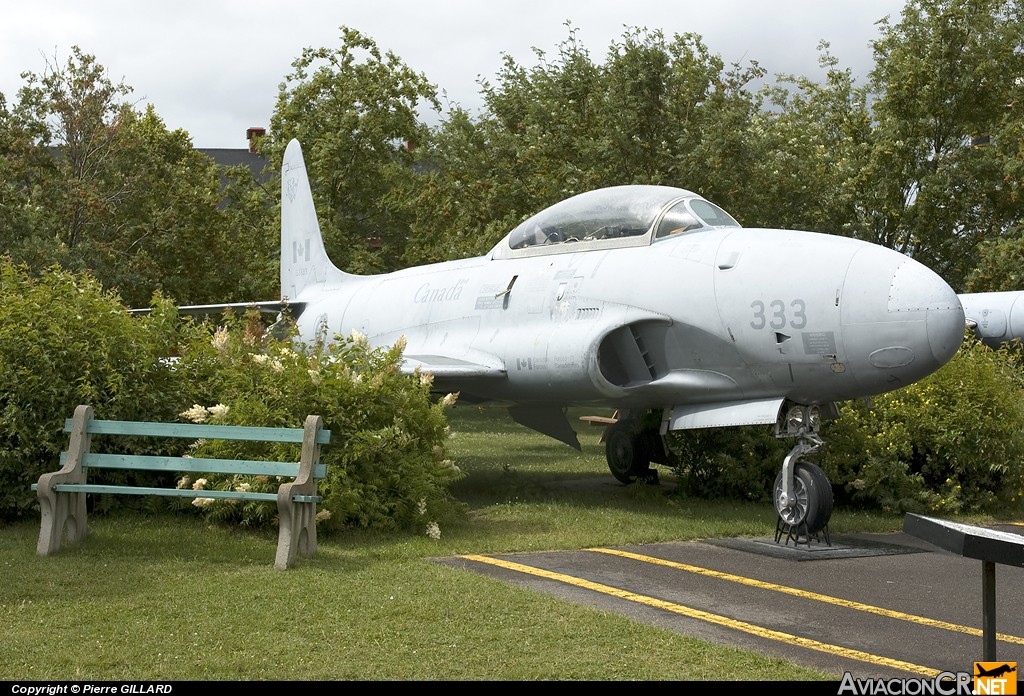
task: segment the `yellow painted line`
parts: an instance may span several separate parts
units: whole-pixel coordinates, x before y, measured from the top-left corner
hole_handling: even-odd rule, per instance
[[[888,667],[930,677],[937,676],[943,671],[822,642],[774,630],[689,607],[571,576],[513,562],[479,555],[463,555],[462,558],[549,579],[700,620],[747,633],[752,635],[846,658]]]
[[[787,594],[856,610],[936,628],[982,637],[983,630],[975,628],[883,608],[858,602],[745,577],[691,565],[614,549],[602,548],[594,548],[590,551],[623,557],[648,563],[661,565],[693,573]],[[1024,645],[1024,638],[1008,634],[996,633],[997,639],[1007,642]]]

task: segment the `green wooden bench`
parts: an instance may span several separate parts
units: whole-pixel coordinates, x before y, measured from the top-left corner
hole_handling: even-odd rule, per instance
[[[64,431],[70,433],[68,449],[61,456],[62,469],[42,475],[32,489],[37,491],[41,509],[41,527],[37,550],[40,555],[49,555],[59,550],[63,539],[75,544],[88,534],[86,494],[118,494],[277,501],[280,523],[275,568],[286,569],[293,565],[296,555],[313,556],[316,550],[316,504],[323,499],[317,494],[317,482],[326,477],[326,465],[320,463],[320,448],[330,441],[331,432],[322,428],[322,417],[309,415],[303,428],[274,428],[196,424],[95,420],[90,406],[80,405],[65,423]],[[302,443],[300,462],[257,461],[91,453],[90,444],[92,435],[117,436],[147,436],[194,439]],[[176,472],[279,476],[294,479],[280,485],[277,493],[229,490],[202,490],[95,484],[86,483],[88,470],[94,468]]]

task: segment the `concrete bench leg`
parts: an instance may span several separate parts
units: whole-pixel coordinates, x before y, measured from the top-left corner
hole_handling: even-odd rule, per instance
[[[322,427],[322,417],[315,415],[308,415],[304,425],[304,434],[299,473],[294,482],[282,484],[278,489],[279,531],[279,539],[275,565],[277,569],[287,569],[293,565],[297,553],[307,558],[315,555],[317,546],[316,523],[316,504],[309,502],[294,502],[291,497],[295,494],[313,496],[317,495],[317,483],[313,476],[313,466],[319,461],[320,445],[316,442],[317,434]]]
[[[279,520],[279,538],[274,568],[281,570],[290,568],[294,563],[296,556],[311,557],[315,555],[317,549],[316,514],[316,505],[312,503],[297,503],[290,500],[291,493],[283,490],[292,488],[290,484],[284,484],[278,498]],[[287,496],[287,501],[282,501],[282,496]]]
[[[88,532],[85,492],[60,492],[55,489],[61,483],[85,484],[86,472],[81,463],[85,453],[89,451],[91,437],[87,431],[87,425],[92,416],[92,408],[86,405],[79,405],[74,412],[67,459],[61,471],[44,474],[40,477],[36,488],[41,510],[41,526],[37,549],[38,555],[48,555],[58,551],[65,535],[69,543],[75,543],[85,538]]]
[[[64,538],[73,545],[87,536],[86,493],[63,493],[50,490],[49,486],[40,485],[38,491],[41,510],[41,526],[37,549],[38,555],[49,555],[59,550]]]

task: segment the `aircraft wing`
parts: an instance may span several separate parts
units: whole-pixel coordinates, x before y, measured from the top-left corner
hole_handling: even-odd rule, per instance
[[[430,372],[437,378],[448,380],[489,378],[503,378],[507,376],[507,372],[504,366],[498,361],[486,361],[476,362],[439,355],[403,355],[404,360],[402,370],[412,374],[418,367],[421,372]]]

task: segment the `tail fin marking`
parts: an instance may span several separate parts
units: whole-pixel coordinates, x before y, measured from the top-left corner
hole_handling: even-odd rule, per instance
[[[347,275],[333,265],[325,250],[302,153],[299,142],[293,139],[287,146],[282,165],[282,197],[280,278],[282,299],[296,300],[306,287],[333,281],[342,281]]]

